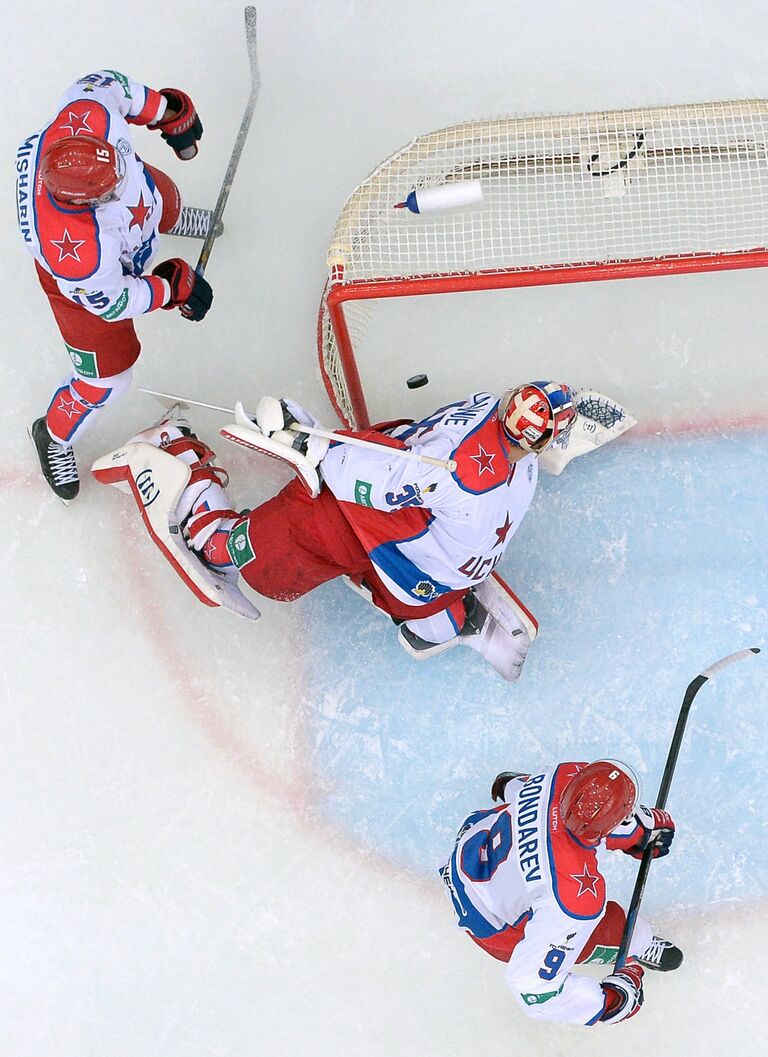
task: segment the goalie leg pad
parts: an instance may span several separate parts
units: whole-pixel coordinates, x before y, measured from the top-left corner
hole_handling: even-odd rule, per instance
[[[225,576],[209,568],[186,544],[176,512],[179,502],[194,472],[185,462],[153,444],[140,441],[131,443],[97,460],[92,469],[94,476],[104,484],[127,484],[136,502],[149,535],[182,580],[203,604],[213,607],[221,606],[249,619],[257,619],[261,613],[241,594],[234,576]]]
[[[469,612],[467,621],[459,639],[460,644],[474,649],[510,683],[518,680],[530,647],[538,632],[538,621],[497,573],[493,572],[489,578],[472,591],[475,603],[474,611]]]

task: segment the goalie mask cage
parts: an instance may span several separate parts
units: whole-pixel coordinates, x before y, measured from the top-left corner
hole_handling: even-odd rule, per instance
[[[321,370],[328,394],[341,420],[350,428],[365,428],[370,422],[355,356],[375,299],[754,267],[768,265],[768,100],[748,100],[581,114],[506,118],[465,123],[419,137],[379,166],[352,194],[339,217],[328,252],[328,276],[318,319],[318,348]],[[479,179],[483,201],[473,206],[423,214],[392,208],[412,191]]]

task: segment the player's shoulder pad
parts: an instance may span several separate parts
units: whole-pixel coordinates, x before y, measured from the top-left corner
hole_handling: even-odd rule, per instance
[[[83,281],[96,273],[101,265],[101,251],[98,222],[94,210],[86,207],[69,207],[56,202],[40,179],[36,178],[33,192],[36,229],[42,256],[55,277],[71,281]],[[63,106],[41,137],[37,159],[42,158],[51,144],[60,139],[81,134],[91,134],[104,139],[108,137],[110,122],[110,112],[100,103],[94,100],[78,99]]]
[[[98,272],[101,266],[101,248],[98,223],[94,209],[72,209],[60,206],[44,188],[37,198],[36,208],[37,231],[41,251],[46,263],[56,278],[72,281],[84,281]]]
[[[548,826],[548,853],[552,882],[553,894],[561,910],[569,916],[578,919],[594,919],[602,914],[606,901],[606,890],[605,881],[598,867],[596,849],[592,846],[583,844],[566,829],[560,816],[559,803],[563,788],[574,774],[584,767],[582,763],[560,764],[554,773],[549,807]]]
[[[450,456],[458,463],[453,475],[455,481],[462,490],[474,494],[481,494],[507,484],[510,474],[510,466],[507,460],[508,445],[499,427],[497,415],[498,398],[488,392],[474,395],[458,406],[451,409],[444,419],[445,426],[463,426],[463,433]]]

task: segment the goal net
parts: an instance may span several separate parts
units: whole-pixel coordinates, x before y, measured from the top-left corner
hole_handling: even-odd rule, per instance
[[[350,196],[337,222],[327,255],[328,275],[318,320],[318,350],[322,374],[332,403],[343,422],[354,429],[368,426],[369,414],[359,372],[359,353],[375,299],[765,266],[768,261],[768,100],[746,100],[582,114],[503,118],[465,123],[419,137],[379,166]],[[481,197],[472,204],[417,214],[397,206],[415,191],[480,181]]]

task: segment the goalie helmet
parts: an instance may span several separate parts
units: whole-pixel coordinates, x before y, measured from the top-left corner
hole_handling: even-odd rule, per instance
[[[571,429],[577,415],[573,391],[568,385],[545,381],[536,381],[521,385],[506,392],[499,402],[498,417],[503,429],[510,441],[529,453],[541,453],[556,439],[567,434]]]
[[[636,810],[639,793],[639,784],[636,774],[628,765],[616,760],[599,760],[587,765],[568,782],[561,795],[560,802],[561,816],[564,824],[571,834],[584,843],[595,843],[606,836]]]
[[[53,143],[43,156],[40,171],[41,178],[47,189],[57,200],[74,205],[95,205],[108,201],[116,193],[125,174],[125,165],[122,157],[111,144],[94,136],[79,135],[60,139]]]

